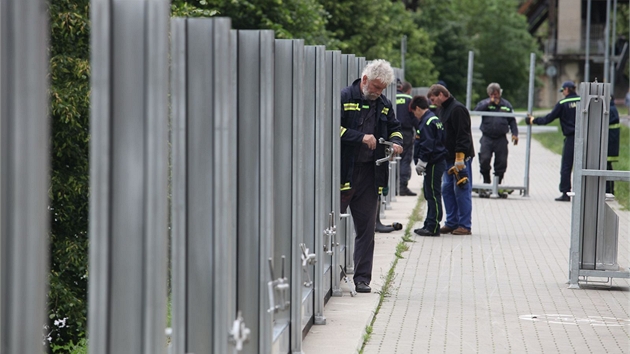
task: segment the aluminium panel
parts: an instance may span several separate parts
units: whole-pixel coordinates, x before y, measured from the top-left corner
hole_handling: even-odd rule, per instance
[[[38,353],[42,351],[42,327],[47,322],[46,297],[48,286],[49,234],[49,210],[50,202],[48,197],[50,160],[50,118],[48,112],[48,22],[47,3],[40,0],[9,0],[0,2],[0,110],[0,154],[0,290],[0,353]]]

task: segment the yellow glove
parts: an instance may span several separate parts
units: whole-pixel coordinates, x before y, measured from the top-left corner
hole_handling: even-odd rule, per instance
[[[465,154],[462,152],[456,152],[455,156],[455,160],[454,167],[459,171],[460,171],[466,168],[466,166],[464,162]]]
[[[512,139],[511,139],[513,143],[513,145],[517,145],[518,144],[518,140],[519,140],[518,136],[514,135],[512,135]]]

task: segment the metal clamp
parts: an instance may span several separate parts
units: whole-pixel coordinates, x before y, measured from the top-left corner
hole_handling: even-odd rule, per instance
[[[303,242],[300,245],[302,251],[301,255],[302,263],[302,268],[306,276],[307,280],[302,284],[306,287],[311,287],[313,283],[307,268],[307,266],[312,265],[316,262],[316,253],[309,253],[309,250]]]
[[[324,231],[324,245],[323,247],[326,254],[331,255],[335,254],[333,250],[335,246],[338,246],[338,243],[336,241],[336,226],[334,223],[334,211],[329,214],[329,226]]]
[[[389,160],[391,160],[394,154],[393,143],[386,140],[382,138],[379,138],[379,143],[384,145],[388,145],[385,148],[385,157],[377,160],[375,162],[377,166],[380,166],[380,164]]]
[[[288,300],[289,296],[289,292],[290,288],[288,279],[285,277],[284,270],[286,257],[283,254],[282,259],[282,273],[280,278],[275,279],[273,265],[273,260],[269,257],[269,264],[271,277],[272,281],[268,282],[268,287],[270,307],[268,310],[269,313],[276,312],[287,309],[289,307],[290,301]]]
[[[250,329],[246,327],[241,311],[238,311],[237,316],[232,325],[232,327],[229,333],[229,341],[235,345],[235,352],[240,352],[243,348],[243,344],[249,340]]]

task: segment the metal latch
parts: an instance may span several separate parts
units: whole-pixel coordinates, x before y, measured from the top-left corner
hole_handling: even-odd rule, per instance
[[[289,292],[290,288],[288,279],[285,276],[284,270],[286,257],[283,254],[282,259],[282,266],[281,277],[275,280],[272,258],[269,258],[269,264],[271,277],[272,281],[268,282],[268,287],[270,306],[268,310],[269,313],[276,312],[287,309],[290,303],[289,298]]]
[[[303,242],[300,245],[302,251],[301,255],[302,265],[303,270],[306,275],[307,280],[302,284],[306,287],[311,287],[313,283],[307,268],[307,266],[312,265],[316,262],[316,253],[309,253],[309,250]]]
[[[386,140],[382,138],[379,138],[379,143],[384,145],[388,145],[385,148],[385,157],[377,160],[375,162],[377,166],[380,166],[380,164],[389,160],[391,160],[394,154],[393,143]]]
[[[334,211],[329,214],[329,226],[324,231],[324,250],[329,256],[334,254],[333,248],[339,245],[336,242],[336,226],[334,223]]]
[[[240,352],[243,348],[243,344],[249,340],[250,329],[246,327],[241,311],[238,311],[237,316],[232,325],[232,327],[229,333],[229,337],[230,341],[234,344],[235,348],[235,352]]]

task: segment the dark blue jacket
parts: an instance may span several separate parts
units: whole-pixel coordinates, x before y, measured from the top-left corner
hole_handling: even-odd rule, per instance
[[[413,96],[398,91],[396,98],[396,117],[401,124],[401,129],[406,130],[414,131],[417,123],[417,120],[413,114],[409,109],[409,105]]]
[[[533,119],[532,124],[545,125],[553,121],[558,118],[560,119],[560,123],[563,135],[568,136],[574,135],[575,129],[576,108],[580,100],[580,96],[575,93],[571,93],[563,99],[558,102],[550,113],[543,117],[540,117]]]
[[[615,106],[612,98],[610,102],[609,123],[608,146],[608,161],[613,162],[619,161],[619,152],[620,130],[620,126],[619,115],[618,111]]]
[[[417,132],[416,132],[419,138],[415,140],[414,151],[414,161],[421,160],[430,164],[434,164],[445,159],[448,152],[443,143],[446,134],[442,123],[436,115],[432,111],[427,110],[418,124]]]
[[[492,138],[497,138],[506,135],[511,129],[512,135],[518,135],[518,130],[515,118],[510,116],[502,117],[498,117],[482,116],[482,119],[480,127],[481,132],[485,135]],[[475,111],[506,112],[506,113],[513,112],[513,108],[510,102],[500,97],[500,103],[496,105],[490,101],[490,98],[486,98],[478,103],[474,110]]]
[[[357,130],[361,117],[361,111],[365,106],[369,106],[369,101],[363,98],[360,88],[360,79],[356,79],[352,85],[341,90],[341,171],[341,191],[351,189],[353,168],[357,149],[362,145],[362,141],[365,134]],[[395,118],[392,103],[382,94],[377,100],[375,131],[374,135],[377,142],[375,153],[375,160],[385,157],[385,145],[377,143],[380,137],[399,145],[403,146],[403,139],[400,129],[400,122]],[[375,167],[375,175],[376,187],[384,187],[388,185],[389,169],[388,161]]]

